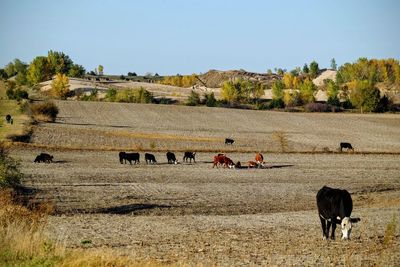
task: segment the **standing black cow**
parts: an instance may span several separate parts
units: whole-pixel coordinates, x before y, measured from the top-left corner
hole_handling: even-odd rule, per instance
[[[183,161],[186,162],[187,162],[188,158],[190,160],[190,164],[192,159],[193,159],[194,163],[196,163],[195,158],[195,156],[196,152],[184,152],[184,154]]]
[[[140,163],[140,154],[138,153],[132,153],[120,152],[119,155],[119,159],[121,164],[125,163],[125,165],[128,160],[131,165],[133,160],[135,165]]]
[[[225,139],[225,144],[228,145],[232,145],[235,141],[235,140],[228,138]]]
[[[156,164],[157,162],[154,155],[149,153],[145,153],[145,156],[146,164]]]
[[[168,151],[166,154],[168,162],[168,164],[178,164],[178,162],[174,153]]]
[[[45,153],[42,153],[37,156],[36,157],[34,161],[34,163],[38,163],[42,162],[47,163],[51,163],[53,160],[53,156],[49,154]]]
[[[11,123],[12,118],[10,114],[7,114],[6,117],[6,121],[7,123]]]
[[[329,238],[330,225],[332,225],[331,239],[335,239],[335,234],[336,224],[340,224],[342,233],[342,239],[349,239],[352,227],[352,223],[355,223],[361,220],[358,218],[350,218],[353,206],[351,197],[347,190],[335,189],[329,187],[323,186],[318,192],[316,197],[318,210],[322,228],[323,234],[323,238],[325,239]]]
[[[340,145],[340,151],[342,152],[345,147],[347,150],[351,150],[354,151],[354,150],[351,144],[347,142],[341,142]]]

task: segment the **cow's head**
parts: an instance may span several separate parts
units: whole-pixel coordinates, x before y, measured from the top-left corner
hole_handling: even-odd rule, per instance
[[[342,219],[341,223],[342,239],[346,239],[345,240],[350,238],[350,236],[352,228],[352,224],[360,221],[360,218],[354,218],[346,217]]]
[[[179,163],[178,160],[175,160],[174,163],[176,165]]]

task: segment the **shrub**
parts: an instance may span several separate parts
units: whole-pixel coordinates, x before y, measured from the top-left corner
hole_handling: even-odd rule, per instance
[[[335,111],[335,108],[332,106],[328,104],[324,103],[309,103],[304,106],[305,110],[305,111],[310,112],[330,112]]]
[[[355,86],[356,87],[351,90],[350,97],[351,104],[361,109],[360,110],[362,114],[364,111],[369,112],[373,112],[377,111],[379,105],[380,99],[380,90],[375,87],[367,81],[356,81]]]
[[[0,143],[0,188],[11,187],[16,187],[20,185],[20,182],[23,176],[19,169],[20,165],[19,162],[9,156],[6,150],[4,143]]]
[[[284,93],[284,95],[283,100],[286,107],[291,107],[298,106],[301,102],[300,95],[298,91],[294,90],[286,90]]]
[[[213,92],[212,92],[209,94],[205,93],[204,95],[205,99],[205,105],[209,107],[213,107],[217,106],[217,101]]]
[[[138,89],[137,89],[117,90],[115,97],[115,101],[119,102],[136,103],[150,103],[154,102],[154,98],[153,95],[142,87]]]
[[[110,102],[114,102],[116,100],[117,90],[112,88],[110,89],[108,89],[105,96],[105,100]]]
[[[282,98],[277,98],[279,99],[273,99],[268,103],[268,107],[271,109],[284,108],[285,104]]]
[[[200,96],[199,94],[192,90],[187,100],[186,105],[191,106],[196,106],[200,104],[201,103]]]
[[[32,104],[30,108],[33,115],[36,120],[48,122],[54,122],[58,114],[59,110],[57,106],[52,102],[40,102],[42,103]]]

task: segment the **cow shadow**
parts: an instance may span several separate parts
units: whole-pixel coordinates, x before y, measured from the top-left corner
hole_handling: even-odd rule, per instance
[[[263,170],[279,168],[285,168],[295,166],[292,164],[282,164],[280,165],[270,165],[261,167],[257,167],[249,168],[248,166],[244,166],[236,167],[236,169],[254,169]]]
[[[112,214],[121,215],[133,213],[139,211],[146,210],[150,210],[158,208],[159,209],[167,209],[172,207],[168,205],[150,204],[129,204],[127,205],[123,205],[105,208],[98,209],[93,213]]]

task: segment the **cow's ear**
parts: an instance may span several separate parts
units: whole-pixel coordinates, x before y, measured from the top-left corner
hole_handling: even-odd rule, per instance
[[[352,218],[349,220],[353,223],[356,223],[360,221],[362,219],[358,218]]]

